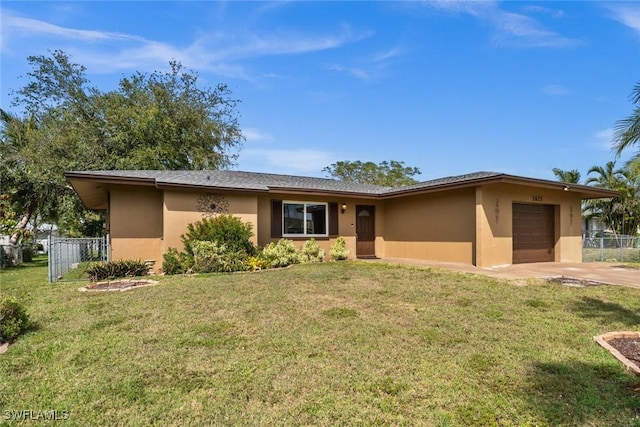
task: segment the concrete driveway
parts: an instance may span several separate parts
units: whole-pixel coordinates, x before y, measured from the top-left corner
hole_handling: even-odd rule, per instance
[[[482,268],[471,265],[439,262],[422,261],[407,259],[387,258],[380,261],[432,266],[436,267],[505,279],[517,279],[563,277],[600,282],[608,284],[632,287],[640,289],[640,269],[626,268],[620,263],[595,262],[589,263],[557,263],[553,262],[522,264],[518,264],[487,268]]]

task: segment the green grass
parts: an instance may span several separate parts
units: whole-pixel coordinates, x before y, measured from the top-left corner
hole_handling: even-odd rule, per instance
[[[638,330],[640,326],[640,296],[638,290],[611,286],[576,288],[533,281],[527,287],[489,278],[422,267],[359,262],[313,264],[262,273],[160,278],[161,284],[124,293],[78,293],[79,283],[46,284],[46,267],[40,259],[34,264],[0,272],[0,290],[23,301],[37,327],[17,340],[0,359],[0,426],[8,411],[69,411],[65,425],[405,425],[409,426],[540,425],[640,426],[640,394],[633,391],[640,381],[624,371],[620,363],[593,342],[593,336],[612,330]]]

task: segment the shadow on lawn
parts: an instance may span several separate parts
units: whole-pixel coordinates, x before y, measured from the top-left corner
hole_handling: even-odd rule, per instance
[[[633,326],[640,325],[640,314],[634,310],[626,308],[617,303],[605,302],[597,298],[583,297],[581,300],[574,303],[573,310],[582,317],[587,318],[601,318],[602,322],[607,323],[622,323],[626,325]]]
[[[32,261],[26,261],[16,265],[8,266],[1,269],[6,271],[15,270],[25,270],[33,268],[40,268],[48,266],[48,257],[40,255],[41,256],[33,257]]]
[[[624,372],[622,368],[614,363],[610,364],[595,364],[573,361],[563,363],[559,362],[535,364],[530,374],[530,387],[527,391],[532,409],[542,417],[551,425],[604,425],[626,419],[630,425],[640,425],[640,409],[640,394],[633,390],[640,385],[636,378]]]

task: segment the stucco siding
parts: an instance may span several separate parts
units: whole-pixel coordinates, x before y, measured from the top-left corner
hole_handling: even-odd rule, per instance
[[[512,207],[514,203],[525,204],[538,204],[551,205],[555,207],[555,262],[581,262],[582,258],[581,221],[581,195],[568,192],[534,187],[500,184],[482,186],[476,190],[476,223],[477,232],[476,265],[483,267],[511,264],[513,262]]]
[[[384,256],[392,258],[403,258],[446,261],[451,262],[472,263],[475,240],[475,189],[462,189],[446,193],[430,194],[390,200],[385,203],[384,216]]]
[[[157,261],[161,253],[162,230],[162,195],[160,191],[143,187],[137,188],[120,187],[110,189],[109,205],[110,227],[109,231],[111,239],[111,259],[116,260],[134,259],[145,260],[153,259]]]
[[[163,231],[164,236],[163,249],[164,253],[171,247],[175,248],[182,252],[184,248],[180,237],[188,231],[187,225],[200,221],[205,217],[199,208],[198,204],[199,198],[206,193],[164,190],[163,213],[164,218]],[[258,210],[257,197],[253,195],[232,194],[220,194],[225,202],[228,204],[228,212],[239,218],[241,221],[251,223],[253,228],[254,235],[253,242],[257,243],[256,231],[258,227]]]
[[[272,209],[271,200],[334,203],[338,203],[338,235],[344,237],[350,253],[349,258],[353,259],[356,255],[356,234],[355,209],[356,205],[371,205],[376,206],[376,252],[377,256],[383,256],[383,240],[381,235],[384,231],[383,217],[384,213],[383,203],[365,199],[328,197],[324,196],[281,194],[275,193],[258,197],[258,224],[257,241],[260,246],[265,246],[272,242],[277,242],[280,238],[271,236]],[[331,246],[335,243],[336,237],[316,237],[315,239],[328,257]],[[287,238],[294,241],[295,246],[301,248],[307,239],[303,238]],[[342,212],[342,203],[346,204],[346,210]]]

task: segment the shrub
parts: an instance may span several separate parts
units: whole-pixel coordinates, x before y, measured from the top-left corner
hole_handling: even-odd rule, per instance
[[[315,239],[311,238],[311,239],[306,241],[303,246],[301,252],[301,262],[306,263],[322,262],[324,260],[325,254],[324,250],[321,249],[319,245]]]
[[[266,259],[269,266],[274,268],[281,267],[285,267],[289,265],[299,263],[301,260],[301,255],[291,240],[281,239],[276,243],[271,242],[263,249],[262,256]]]
[[[25,309],[15,298],[5,297],[0,299],[0,343],[12,341],[29,328],[31,323]]]
[[[261,254],[249,257],[245,262],[245,266],[246,270],[251,271],[257,271],[269,268],[269,261]]]
[[[167,252],[163,256],[163,260],[162,269],[165,274],[170,275],[178,274],[182,274],[192,267],[187,265],[184,254],[179,253],[176,249],[170,247]]]
[[[87,270],[89,280],[93,282],[108,279],[130,277],[144,276],[148,274],[149,267],[142,260],[123,260],[104,263],[97,263],[90,266]]]
[[[201,273],[214,272],[226,272],[241,271],[245,269],[244,261],[247,256],[244,251],[230,251],[225,244],[220,244],[216,241],[196,241],[191,242],[193,254],[193,271]]]
[[[224,245],[227,251],[234,253],[243,252],[249,255],[255,254],[256,248],[250,240],[253,235],[251,223],[243,223],[240,219],[228,214],[207,218],[187,226],[188,232],[181,236],[185,249],[186,253],[191,256],[193,255],[192,242],[197,241],[204,241],[217,242]]]
[[[346,242],[343,236],[339,236],[334,243],[330,249],[330,255],[332,260],[346,260],[349,254],[350,254],[350,250],[346,248]]]

